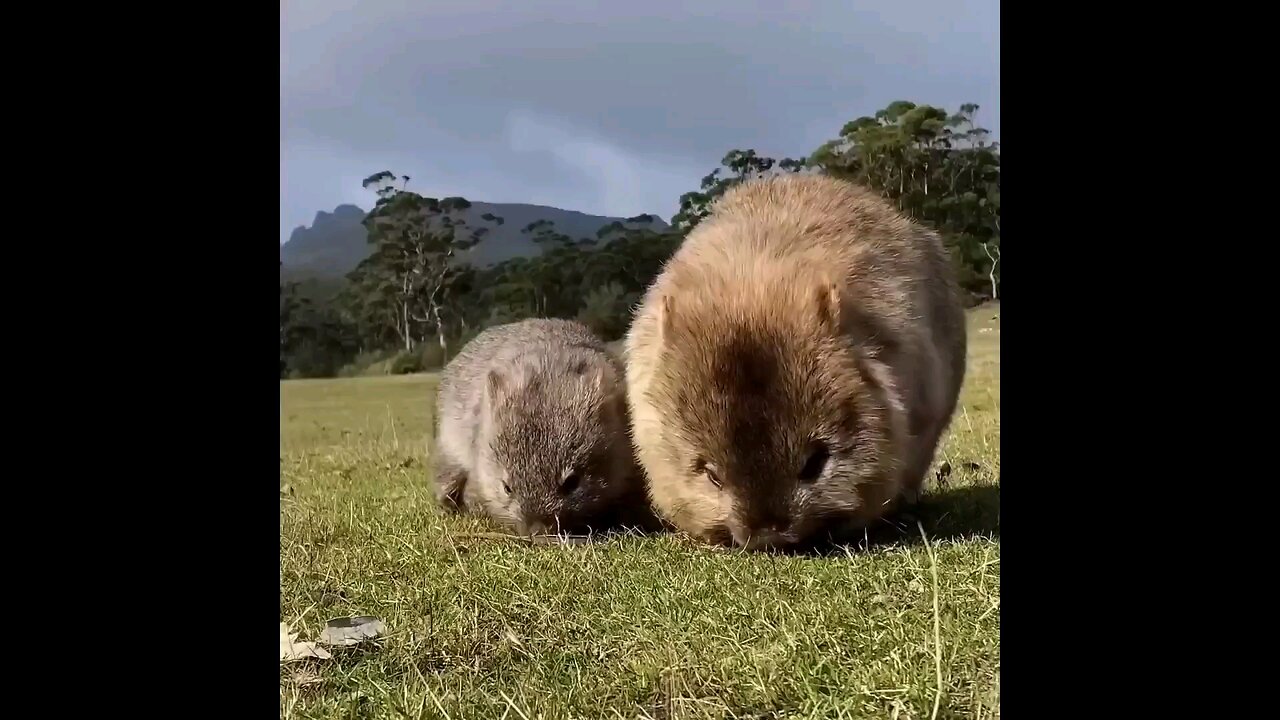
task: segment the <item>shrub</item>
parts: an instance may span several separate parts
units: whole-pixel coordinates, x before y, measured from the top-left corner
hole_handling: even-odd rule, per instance
[[[374,367],[384,363],[394,354],[386,350],[360,352],[351,362],[341,368],[337,374],[341,377],[355,377],[373,374],[386,374],[372,371]]]
[[[398,375],[416,373],[422,371],[423,359],[421,353],[412,351],[400,351],[388,361],[385,374],[394,375]]]
[[[444,364],[444,353],[436,339],[432,337],[420,345],[418,354],[419,360],[419,371],[433,371],[441,369]],[[453,341],[449,341],[450,354],[456,354],[458,348]]]

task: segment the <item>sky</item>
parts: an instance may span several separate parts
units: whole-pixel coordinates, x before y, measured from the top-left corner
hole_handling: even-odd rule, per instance
[[[376,198],[360,181],[381,169],[411,177],[408,188],[431,197],[462,196],[474,201],[540,204],[612,217],[654,213],[669,220],[682,193],[695,189],[729,149],[752,148],[769,157],[802,157],[837,134],[842,124],[900,99],[956,110],[965,101],[979,104],[978,123],[999,137],[999,0],[597,0],[281,0],[281,243],[297,225],[310,225],[316,214],[348,202],[369,210]]]

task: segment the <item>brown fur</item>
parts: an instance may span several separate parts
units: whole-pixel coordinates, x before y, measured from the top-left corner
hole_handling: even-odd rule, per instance
[[[569,320],[532,319],[488,328],[470,342],[443,370],[437,401],[439,422],[435,464],[437,497],[447,509],[485,514],[500,524],[523,533],[581,532],[635,521],[642,525],[648,505],[630,443],[621,364],[585,326]]]
[[[787,176],[745,183],[727,192],[676,253],[643,298],[625,345],[633,437],[655,509],[674,525],[704,539],[753,547],[798,544],[824,532],[859,527],[887,512],[899,498],[915,498],[956,405],[965,365],[966,342],[963,312],[946,250],[933,232],[904,218],[877,196],[860,187],[821,176]]]

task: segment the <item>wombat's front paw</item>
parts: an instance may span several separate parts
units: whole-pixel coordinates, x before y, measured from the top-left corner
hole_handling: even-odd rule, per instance
[[[468,474],[460,467],[442,462],[436,465],[435,472],[435,496],[438,503],[447,511],[458,513],[464,510],[463,496]]]
[[[446,511],[452,513],[460,513],[464,512],[464,507],[460,493],[456,495],[447,494],[438,489],[435,494],[437,503]]]

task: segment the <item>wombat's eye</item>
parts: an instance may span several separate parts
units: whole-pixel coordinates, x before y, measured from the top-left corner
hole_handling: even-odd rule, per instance
[[[562,493],[569,493],[574,491],[579,485],[581,481],[581,474],[574,472],[566,477],[562,482],[560,489]]]
[[[718,488],[722,488],[722,482],[713,466],[707,463],[703,460],[699,459],[694,463],[695,472],[702,473],[714,485]]]
[[[798,474],[798,479],[802,482],[813,482],[820,476],[829,458],[829,451],[825,444],[819,442],[814,448],[806,462]]]
[[[502,486],[504,490],[508,495],[512,492],[511,488],[509,484],[505,482],[503,482]]]

